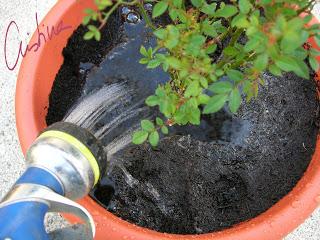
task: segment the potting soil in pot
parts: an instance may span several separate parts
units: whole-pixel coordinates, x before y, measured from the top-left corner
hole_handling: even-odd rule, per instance
[[[256,216],[269,208],[289,192],[301,177],[308,166],[315,148],[315,144],[318,131],[318,101],[316,97],[316,86],[312,80],[304,80],[292,74],[287,74],[281,78],[265,73],[263,77],[267,83],[260,88],[259,98],[243,104],[237,114],[233,115],[225,110],[210,116],[204,116],[200,126],[174,127],[169,136],[162,139],[158,147],[152,150],[148,144],[138,146],[131,144],[131,136],[133,131],[138,128],[141,119],[154,116],[157,110],[144,106],[144,99],[153,93],[157,85],[168,80],[168,75],[159,69],[149,70],[139,63],[141,56],[139,52],[140,45],[151,46],[155,43],[150,32],[137,17],[124,20],[128,15],[123,15],[120,11],[113,15],[102,32],[102,40],[98,43],[94,41],[83,41],[85,28],[81,26],[74,32],[63,52],[65,60],[56,78],[50,97],[50,103],[47,119],[48,124],[64,119],[87,128],[95,134],[105,145],[108,161],[108,170],[101,182],[91,193],[92,197],[114,214],[132,223],[162,232],[186,234],[210,232],[223,229]]]

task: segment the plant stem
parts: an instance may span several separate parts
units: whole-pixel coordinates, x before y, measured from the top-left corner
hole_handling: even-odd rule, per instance
[[[313,0],[311,1],[303,8],[298,11],[297,10],[297,15],[299,15],[304,12],[310,7],[314,8],[313,7],[315,6],[312,6],[312,5],[317,2],[315,1],[317,0]]]
[[[244,30],[240,28],[239,29],[238,28],[232,37],[229,44],[230,45],[232,46],[236,44],[239,39]]]
[[[141,1],[138,3],[138,7],[141,14],[147,25],[148,26],[154,31],[156,30],[156,28],[153,24],[146,11]]]
[[[117,3],[113,5],[111,9],[105,14],[105,18],[104,18],[99,27],[99,30],[101,30],[105,25],[108,19],[113,12],[123,3],[122,0],[118,0],[120,1],[117,1]]]

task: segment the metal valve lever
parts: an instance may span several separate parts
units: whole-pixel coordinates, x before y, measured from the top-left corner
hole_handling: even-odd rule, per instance
[[[37,233],[37,236],[32,236],[32,239],[48,239],[47,235],[44,228],[44,217],[47,212],[62,212],[74,214],[83,220],[88,229],[92,238],[95,234],[95,227],[93,219],[87,210],[77,203],[54,192],[50,189],[41,185],[25,183],[16,185],[0,205],[0,215],[6,216],[6,221],[12,221],[11,225],[5,224],[1,228],[0,235],[0,239],[27,239],[31,238],[24,235],[20,237],[20,233],[24,233],[25,228],[30,232],[31,229],[35,229]],[[27,218],[25,214],[32,217],[31,219]],[[16,215],[16,211],[20,211],[20,214]],[[38,220],[33,221],[33,217]],[[21,224],[22,221],[26,221],[25,223]],[[16,223],[17,227],[13,227]]]

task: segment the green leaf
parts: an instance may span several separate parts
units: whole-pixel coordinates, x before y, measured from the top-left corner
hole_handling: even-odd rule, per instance
[[[159,30],[155,30],[153,33],[156,37],[162,40],[166,38],[167,34],[167,33],[166,29],[157,29]]]
[[[93,38],[94,37],[94,33],[90,31],[86,33],[83,38],[85,39],[83,40],[89,40]]]
[[[82,23],[83,25],[87,25],[90,21],[91,20],[91,16],[85,16],[83,19]]]
[[[146,100],[145,102],[148,106],[152,107],[155,106],[159,104],[159,97],[157,96],[151,95],[153,96],[149,96]]]
[[[149,62],[147,66],[147,69],[153,69],[159,66],[161,63],[159,59],[154,59],[150,61]]]
[[[232,80],[236,82],[237,82],[241,81],[244,77],[243,73],[237,70],[231,69],[227,71],[227,76]]]
[[[294,59],[290,57],[286,56],[280,56],[279,58],[275,60],[275,63],[277,67],[278,67],[282,70],[288,72],[293,71],[296,65],[296,63]]]
[[[91,15],[96,12],[92,9],[88,8],[87,7],[84,11],[86,14]]]
[[[269,68],[270,73],[274,75],[275,76],[282,76],[282,72],[280,68],[275,65],[270,65]]]
[[[309,57],[309,61],[310,65],[315,72],[317,72],[319,69],[319,63],[316,58],[312,57]]]
[[[197,96],[199,93],[199,82],[197,81],[192,81],[188,86],[184,94],[185,97],[188,98],[192,96]]]
[[[220,18],[218,17],[228,18],[234,16],[236,13],[237,15],[238,10],[235,6],[231,5],[226,5],[222,8],[220,8],[220,9],[216,11],[215,16],[215,17]]]
[[[269,57],[268,54],[264,53],[258,56],[254,62],[254,66],[257,70],[262,71],[263,71],[267,68],[268,64]]]
[[[158,17],[164,13],[167,9],[168,7],[168,3],[165,1],[160,1],[162,2],[158,2],[157,5],[156,3],[153,9],[152,16],[154,18]]]
[[[161,132],[166,135],[167,133],[168,135],[169,129],[168,131],[168,127],[164,126],[161,127]]]
[[[141,124],[142,129],[148,132],[150,132],[154,130],[154,124],[149,120],[143,120],[142,119]]]
[[[173,0],[173,3],[174,7],[179,8],[181,8],[183,3],[183,0]]]
[[[208,114],[218,112],[225,104],[228,98],[228,96],[226,95],[216,95],[212,97],[211,97],[204,109],[203,112],[204,114]]]
[[[217,5],[216,3],[207,4],[205,1],[200,10],[200,11],[206,14],[210,17],[214,16]]]
[[[172,25],[168,25],[167,28],[168,32],[166,33],[168,34],[166,39],[165,40],[164,44],[166,48],[168,48],[170,50],[177,46],[179,42],[179,37],[180,33],[178,28],[177,27]]]
[[[230,82],[225,81],[222,81],[214,83],[209,87],[209,91],[210,90],[215,93],[218,94],[228,93],[232,90],[233,86]]]
[[[162,119],[158,117],[156,117],[156,123],[159,127],[160,126],[164,125],[164,123]]]
[[[232,57],[236,56],[239,52],[238,49],[234,48],[236,47],[229,46],[227,47],[223,50],[223,52],[226,56],[230,56]]]
[[[181,68],[181,64],[180,60],[174,57],[171,56],[167,58],[166,61],[169,65],[171,67],[174,69],[179,69]]]
[[[202,25],[202,30],[204,33],[204,34],[213,38],[217,36],[218,34],[214,26],[210,24],[211,23],[207,20],[206,20],[202,23],[201,27]]]
[[[244,48],[245,53],[246,52],[249,52],[255,50],[260,44],[260,39],[256,38],[253,38],[249,40],[246,44]]]
[[[239,108],[241,104],[242,99],[238,88],[236,88],[230,93],[229,100],[229,106],[230,110],[232,113],[236,113]]]
[[[201,86],[206,89],[207,87],[208,89],[208,82],[207,78],[206,78],[202,76],[199,78]]]
[[[296,64],[293,70],[292,70],[297,76],[307,79],[311,78],[310,77],[309,67],[307,65],[303,60],[295,59]]]
[[[149,60],[148,58],[141,58],[139,61],[140,64],[148,64]]]
[[[238,6],[239,5],[240,12],[244,14],[248,14],[250,11],[252,7],[252,5],[249,0],[239,0]]]
[[[314,39],[316,42],[319,48],[320,46],[320,35],[316,35],[314,38]]]
[[[143,46],[140,47],[140,52],[143,56],[148,57],[148,53],[145,47]]]
[[[215,52],[217,48],[217,44],[212,44],[214,45],[210,45],[205,49],[207,50],[205,50],[207,54],[211,54]]]
[[[94,33],[99,31],[99,30],[96,26],[92,25],[88,25],[88,29],[92,32]]]
[[[150,133],[149,138],[149,143],[152,144],[150,145],[154,147],[158,145],[159,141],[159,133],[156,131],[152,131],[154,132]]]
[[[249,27],[250,26],[250,22],[247,20],[247,16],[242,14],[239,14],[233,18],[231,24],[232,27],[245,28]]]
[[[101,39],[101,35],[100,31],[96,31],[94,34],[94,37],[96,41],[100,41]]]
[[[204,94],[200,94],[198,97],[198,103],[201,104],[207,104],[210,99],[210,97],[208,95]]]
[[[141,144],[147,140],[149,134],[147,133],[149,132],[143,131],[138,131],[134,132],[134,133],[132,137],[132,141],[133,143],[139,145],[137,144]]]
[[[201,7],[204,3],[204,0],[191,0],[192,5],[196,7],[197,8]]]

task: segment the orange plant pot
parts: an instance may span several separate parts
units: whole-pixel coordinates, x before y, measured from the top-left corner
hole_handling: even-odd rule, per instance
[[[294,229],[306,219],[314,210],[320,202],[320,137],[318,137],[316,149],[311,162],[307,170],[302,178],[291,192],[268,210],[255,218],[219,232],[197,235],[180,235],[161,233],[140,227],[122,220],[110,213],[89,197],[86,197],[79,202],[92,214],[95,221],[97,230],[95,239],[100,240],[121,240],[125,239],[148,240],[162,240],[171,239],[192,240],[274,240],[282,238]],[[62,51],[73,31],[80,24],[83,17],[83,10],[89,7],[93,7],[93,0],[60,0],[48,14],[39,26],[57,26],[62,20],[65,24],[73,26],[72,28],[62,32],[40,47],[36,53],[30,52],[24,59],[21,66],[17,82],[16,95],[16,122],[21,146],[24,153],[42,129],[46,127],[45,117],[47,113],[48,99],[55,76],[59,69],[63,61]],[[31,41],[33,43],[38,41],[38,34],[36,31]],[[315,47],[314,41],[310,38],[310,43]]]

